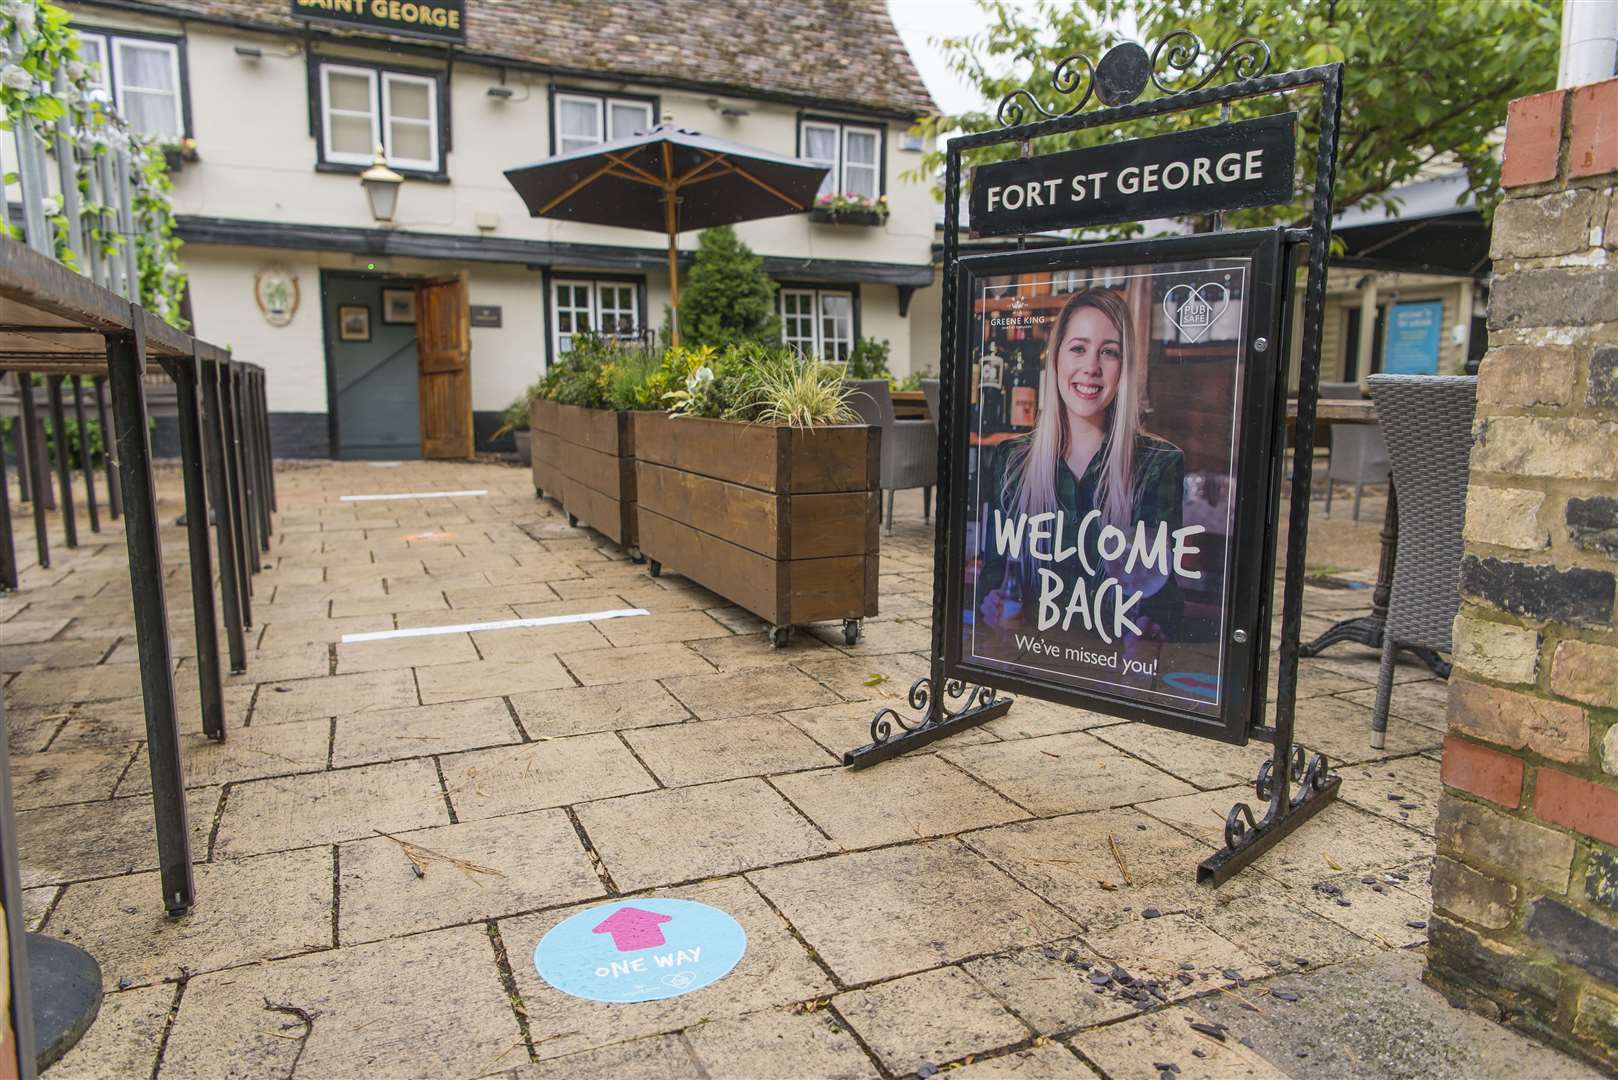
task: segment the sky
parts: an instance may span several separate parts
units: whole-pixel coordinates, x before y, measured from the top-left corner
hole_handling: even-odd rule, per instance
[[[971,86],[948,68],[943,49],[932,43],[934,38],[961,36],[981,32],[987,24],[987,18],[974,0],[887,0],[890,14],[926,85],[943,113],[953,114],[983,107],[984,102]]]

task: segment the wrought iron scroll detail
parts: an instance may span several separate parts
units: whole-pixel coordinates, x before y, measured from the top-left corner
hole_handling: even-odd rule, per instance
[[[1151,55],[1151,81],[1156,88],[1166,94],[1190,93],[1207,86],[1234,57],[1232,72],[1237,80],[1258,78],[1268,71],[1272,59],[1270,47],[1261,39],[1250,37],[1238,39],[1215,56],[1205,71],[1192,82],[1176,84],[1177,77],[1191,71],[1204,51],[1205,45],[1193,31],[1178,28],[1159,40]]]
[[[1171,31],[1158,41],[1149,54],[1140,43],[1124,42],[1109,49],[1097,64],[1087,54],[1075,53],[1060,60],[1052,73],[1051,90],[1058,99],[1068,99],[1065,109],[1059,104],[1049,107],[1026,86],[1006,93],[997,106],[996,121],[1003,128],[1076,115],[1094,99],[1109,107],[1124,106],[1136,100],[1149,83],[1164,95],[1188,94],[1208,86],[1227,66],[1236,80],[1256,79],[1269,71],[1272,55],[1269,45],[1257,37],[1242,37],[1217,53],[1200,74],[1194,70],[1207,49],[1195,32],[1182,28]]]
[[[935,688],[931,676],[922,676],[911,685],[907,697],[909,707],[921,716],[909,719],[892,706],[881,708],[873,718],[870,731],[873,746],[880,746],[896,736],[895,727],[906,734],[956,719],[966,714],[996,704],[1002,700],[995,688],[967,683],[958,679],[944,679],[942,694],[934,707]]]
[[[1084,108],[1094,94],[1096,77],[1095,65],[1086,54],[1075,54],[1066,57],[1059,62],[1052,75],[1052,90],[1063,97],[1070,97],[1082,89],[1082,94],[1064,110],[1056,111],[1048,110],[1030,90],[1019,87],[1003,97],[997,109],[997,120],[1001,127],[1017,126],[1035,119],[1024,106],[1025,101],[1039,119],[1049,119],[1076,114]]]
[[[1254,784],[1254,793],[1258,801],[1270,805],[1263,822],[1257,821],[1251,808],[1244,802],[1236,802],[1227,815],[1224,836],[1226,848],[1234,852],[1261,832],[1300,807],[1318,792],[1323,791],[1332,779],[1329,763],[1323,754],[1308,755],[1302,746],[1293,745],[1287,755],[1287,778],[1294,789],[1285,807],[1278,806],[1273,759],[1267,759],[1260,766]]]

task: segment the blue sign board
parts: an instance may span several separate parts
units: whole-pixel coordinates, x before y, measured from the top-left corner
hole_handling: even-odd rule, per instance
[[[1437,375],[1443,311],[1442,301],[1435,300],[1393,304],[1387,313],[1381,369],[1384,373]]]
[[[551,928],[534,948],[534,963],[539,976],[556,989],[573,996],[610,1003],[631,1003],[675,997],[706,987],[727,975],[743,957],[747,944],[745,931],[735,919],[719,909],[697,902],[677,899],[641,898],[593,907],[570,916]]]

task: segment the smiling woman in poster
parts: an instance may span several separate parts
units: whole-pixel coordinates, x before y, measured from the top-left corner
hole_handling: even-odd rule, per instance
[[[979,491],[987,512],[976,591],[976,621],[1005,631],[1032,630],[1109,642],[1119,640],[1127,651],[1143,640],[1170,638],[1184,606],[1168,551],[1154,551],[1154,541],[1172,540],[1181,525],[1185,459],[1180,449],[1143,428],[1145,343],[1136,341],[1127,301],[1116,289],[1094,288],[1073,293],[1052,325],[1040,376],[1039,415],[1032,433],[996,447],[989,453]]]

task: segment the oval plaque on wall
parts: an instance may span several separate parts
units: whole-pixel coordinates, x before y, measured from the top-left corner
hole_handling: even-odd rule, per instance
[[[292,321],[299,304],[299,286],[297,277],[289,268],[281,264],[271,264],[262,268],[255,276],[254,294],[256,302],[265,319],[271,326],[284,327]]]

